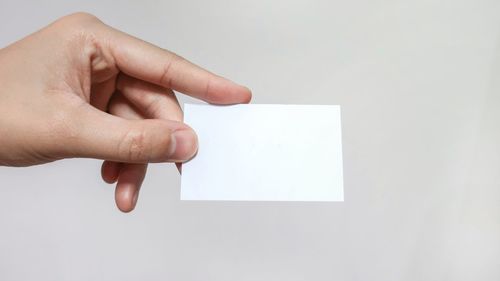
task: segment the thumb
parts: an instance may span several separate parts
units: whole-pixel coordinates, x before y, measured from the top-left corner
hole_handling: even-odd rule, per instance
[[[194,131],[188,126],[181,122],[155,119],[139,120],[126,120],[98,110],[89,106],[83,110],[77,116],[77,124],[76,133],[65,143],[69,156],[74,157],[94,158],[119,162],[136,163],[161,162],[183,162],[193,157],[197,150],[197,137]]]

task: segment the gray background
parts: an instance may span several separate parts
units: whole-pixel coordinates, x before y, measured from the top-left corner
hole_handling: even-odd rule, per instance
[[[79,10],[94,13],[110,25],[174,51],[213,71],[252,87],[255,103],[337,104],[342,105],[346,200],[343,204],[179,202],[180,177],[170,164],[151,165],[136,211],[131,214],[118,213],[113,201],[113,188],[100,181],[100,162],[93,160],[68,160],[31,168],[0,168],[0,280],[425,280],[500,280],[500,1],[490,1],[197,1],[38,1],[17,1],[0,3],[0,47],[12,42],[65,14]]]

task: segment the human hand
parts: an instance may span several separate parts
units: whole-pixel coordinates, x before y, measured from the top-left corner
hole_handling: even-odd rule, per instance
[[[103,159],[102,178],[109,183],[116,183],[115,198],[118,208],[125,212],[134,210],[139,191],[149,162],[183,162],[193,157],[197,149],[196,133],[187,125],[182,122],[182,112],[172,89],[214,104],[248,103],[252,93],[246,88],[200,68],[172,53],[109,27],[93,16],[85,13],[76,13],[62,18],[43,29],[15,43],[0,50],[0,165],[17,166],[27,166],[45,163],[61,159],[79,157]]]

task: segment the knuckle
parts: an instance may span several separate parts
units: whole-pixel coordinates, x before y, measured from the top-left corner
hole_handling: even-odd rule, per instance
[[[125,91],[123,90],[127,89],[129,83],[127,78],[124,74],[120,72],[117,76],[115,84],[116,84],[116,89],[120,91]]]
[[[148,132],[144,129],[132,129],[124,136],[118,148],[118,152],[121,157],[129,160],[133,162],[146,162],[150,160],[152,153],[152,144]]]
[[[213,88],[212,86],[211,88],[212,80],[210,77],[206,82],[204,92],[204,96],[205,100],[216,103],[217,102],[224,99],[225,95],[225,93],[221,91],[214,91]]]
[[[94,31],[98,30],[98,26],[104,24],[97,17],[91,14],[83,12],[78,12],[63,17],[57,20],[52,26],[53,29],[57,30],[58,33],[63,36],[70,39],[85,39],[83,40],[94,37]]]
[[[158,80],[158,84],[162,85],[167,88],[171,88],[173,87],[172,83],[173,83],[172,71],[175,66],[175,65],[184,60],[184,58],[174,53],[171,53],[167,60],[164,64],[163,69],[161,76]]]
[[[85,12],[77,12],[70,14],[63,17],[59,19],[59,21],[68,24],[68,23],[75,24],[101,23],[99,22],[101,22],[98,17],[92,14]]]
[[[56,21],[52,27],[58,33],[65,38],[63,45],[73,52],[78,52],[84,54],[80,58],[83,63],[89,63],[92,70],[92,80],[99,82],[109,79],[118,73],[115,61],[108,47],[109,43],[106,34],[105,24],[94,15],[84,12],[77,12],[63,17]]]
[[[161,134],[160,138],[159,136],[158,142],[156,148],[157,149],[155,154],[159,156],[154,160],[159,161],[166,161],[170,157],[171,151],[171,147],[172,143],[171,138],[171,134],[169,130],[168,129],[165,133]]]
[[[145,106],[144,111],[146,115],[152,118],[159,117],[161,116],[161,111],[162,111],[164,107],[161,101],[160,97],[156,96],[155,97],[151,97],[148,99],[144,99]]]
[[[132,79],[131,77],[127,75],[122,72],[119,72],[116,79],[116,89],[121,90],[119,91],[124,91],[126,92],[127,90],[135,88],[139,86],[140,85],[139,82],[141,80],[136,79]]]

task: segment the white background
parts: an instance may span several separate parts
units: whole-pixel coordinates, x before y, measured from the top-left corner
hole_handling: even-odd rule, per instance
[[[345,203],[263,203],[179,202],[179,177],[174,167],[164,164],[151,166],[136,210],[131,214],[119,214],[113,203],[113,188],[102,183],[99,176],[100,162],[93,160],[68,160],[32,168],[0,168],[0,280],[382,280],[500,280],[500,4],[499,0],[409,1],[185,1],[2,1],[0,5],[0,46],[5,46],[67,13],[82,10],[93,13],[109,24],[180,54],[205,67],[247,85],[253,90],[255,103],[338,104],[342,105],[345,187]]]

